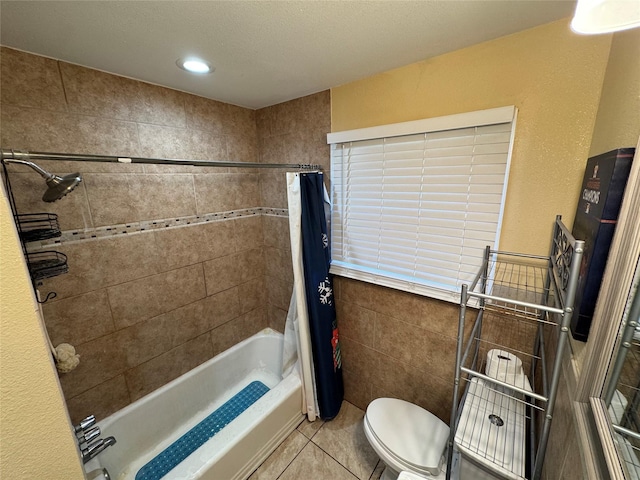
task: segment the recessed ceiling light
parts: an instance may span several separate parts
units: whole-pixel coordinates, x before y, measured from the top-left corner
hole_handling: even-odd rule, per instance
[[[190,73],[205,74],[211,73],[216,69],[208,62],[197,58],[191,57],[181,58],[176,61],[177,66],[182,69]]]

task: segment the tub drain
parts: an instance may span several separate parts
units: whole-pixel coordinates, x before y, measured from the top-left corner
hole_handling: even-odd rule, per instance
[[[490,414],[488,417],[491,423],[499,427],[503,426],[504,425],[504,421],[497,415],[493,414]]]

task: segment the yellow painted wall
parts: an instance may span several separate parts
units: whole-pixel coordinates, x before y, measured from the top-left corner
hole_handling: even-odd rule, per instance
[[[610,54],[605,76],[599,108],[594,129],[590,152],[590,156],[606,152],[619,147],[636,147],[640,133],[640,27],[632,30],[616,33],[613,37]]]
[[[640,134],[640,27],[631,30],[615,33],[612,42],[602,90],[600,102],[593,133],[589,155],[592,156],[607,152],[620,147],[636,147]],[[581,368],[586,352],[586,344],[578,341],[574,341],[570,336],[572,350],[577,367]]]
[[[500,247],[501,249],[543,254],[548,251],[552,224],[557,213],[562,214],[568,226],[572,224],[582,177],[589,149],[612,36],[579,36],[570,32],[566,19],[403,67],[332,89],[332,132],[511,105],[515,105],[519,112]]]
[[[0,479],[60,479],[71,480],[84,478],[82,466],[53,362],[37,314],[37,309],[28,274],[6,196],[3,187],[0,202],[0,306]]]

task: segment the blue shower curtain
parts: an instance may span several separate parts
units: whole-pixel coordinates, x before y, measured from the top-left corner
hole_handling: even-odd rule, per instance
[[[338,335],[332,277],[329,271],[330,259],[329,240],[324,205],[323,173],[300,174],[300,191],[302,207],[302,258],[304,270],[305,287],[311,341],[317,390],[317,397],[320,416],[323,420],[333,419],[338,413],[344,396],[340,346]]]

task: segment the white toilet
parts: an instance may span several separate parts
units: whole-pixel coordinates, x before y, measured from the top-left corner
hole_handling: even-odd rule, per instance
[[[448,426],[433,414],[418,406],[400,399],[386,398],[378,398],[371,402],[367,408],[364,420],[364,431],[369,442],[386,466],[380,480],[396,480],[400,472],[405,471],[430,479],[445,479],[446,462],[444,454],[450,430]]]

